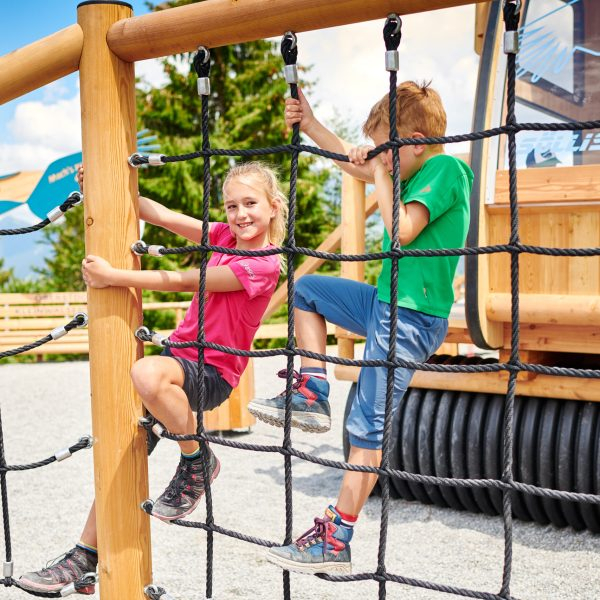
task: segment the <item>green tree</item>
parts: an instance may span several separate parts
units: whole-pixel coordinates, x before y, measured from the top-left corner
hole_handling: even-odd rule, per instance
[[[211,49],[211,93],[209,101],[211,147],[244,149],[279,145],[292,138],[283,121],[284,102],[289,89],[283,77],[283,60],[280,55],[278,44],[266,40]],[[187,153],[201,149],[201,98],[197,95],[196,75],[191,68],[193,54],[185,54],[162,61],[167,83],[163,86],[150,88],[140,81],[137,91],[138,127],[151,129],[159,135],[160,152],[166,155]],[[322,161],[303,155],[300,159],[298,174],[297,214],[295,233],[297,245],[315,248],[339,221],[339,204],[333,199],[328,181],[331,174]],[[201,216],[203,191],[203,160],[197,159],[139,170],[141,193],[173,209],[195,216]],[[66,214],[66,221],[50,228],[45,236],[55,252],[38,271],[40,283],[51,282],[54,290],[83,290],[80,265],[84,252],[84,232],[82,211],[76,209]],[[235,159],[214,156],[211,160],[211,178],[210,219],[223,221],[221,186],[226,172]],[[193,267],[199,263],[199,254],[160,257],[144,257],[143,268],[181,269]],[[148,243],[170,246],[185,245],[186,241],[159,228],[147,224],[143,236]],[[279,170],[283,182],[289,181],[290,154],[275,154],[264,159]],[[178,0],[149,6],[155,10],[190,4],[190,0]],[[166,293],[148,293],[144,297],[159,300],[179,299],[178,295]],[[175,319],[166,314],[162,323],[147,322],[149,326],[171,327]],[[304,81],[303,87],[310,87],[310,82]]]
[[[267,41],[232,45],[211,50],[211,95],[209,101],[211,147],[246,149],[278,145],[290,139],[283,120],[284,103],[288,88],[282,75],[283,63],[277,44]],[[192,54],[179,56],[176,62],[168,59],[163,62],[168,81],[166,86],[138,92],[138,114],[141,125],[159,133],[162,154],[181,154],[198,150],[201,146],[201,100],[197,95],[195,73],[188,75]],[[316,247],[334,225],[339,216],[323,188],[329,174],[328,169],[318,168],[311,157],[301,156],[298,175],[297,216],[295,232],[297,245]],[[198,159],[142,171],[140,186],[142,193],[184,213],[199,216],[202,211],[203,160]],[[211,161],[212,188],[210,202],[212,219],[223,219],[221,185],[232,159],[228,157],[213,157]],[[277,154],[266,157],[266,161],[279,168],[283,181],[288,181],[290,158],[289,154]],[[154,243],[170,245],[183,243],[167,233],[149,227],[145,236]],[[176,0],[160,4],[155,10],[190,4],[190,0]],[[187,258],[188,264],[197,263],[197,254]]]

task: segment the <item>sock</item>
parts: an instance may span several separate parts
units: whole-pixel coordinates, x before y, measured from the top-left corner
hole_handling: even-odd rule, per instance
[[[200,446],[197,450],[189,454],[187,454],[181,451],[181,455],[185,460],[192,461],[200,457],[201,455],[201,451]]]
[[[300,370],[300,375],[307,375],[311,377],[315,377],[320,379],[327,380],[327,373],[325,368],[315,367],[302,367]]]
[[[344,527],[353,528],[356,523],[359,515],[351,515],[343,512],[339,510],[336,505],[335,510],[341,518],[341,522]]]
[[[86,544],[81,541],[80,541],[76,544],[76,548],[77,547],[92,555],[97,556],[98,552],[96,548],[88,544]]]

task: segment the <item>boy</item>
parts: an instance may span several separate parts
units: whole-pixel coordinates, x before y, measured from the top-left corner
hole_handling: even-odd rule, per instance
[[[461,160],[445,155],[441,145],[412,145],[399,148],[402,189],[400,213],[399,242],[403,248],[455,248],[464,246],[469,223],[469,198],[473,177],[470,168]],[[364,359],[387,359],[389,331],[391,260],[385,259],[376,287],[354,281],[322,276],[304,276],[297,283],[295,317],[298,347],[322,354],[326,352],[326,320],[366,337]],[[447,330],[447,318],[454,300],[452,282],[459,257],[404,257],[399,262],[398,297],[398,325],[396,335],[396,355],[402,359],[423,362],[443,343]],[[293,544],[271,548],[267,555],[269,561],[291,571],[314,574],[351,572],[350,543],[358,516],[377,480],[376,474],[345,471],[336,505],[326,509],[324,518],[315,518],[313,527]],[[366,161],[369,145],[353,148],[322,125],[315,117],[305,97],[300,91],[298,100],[287,98],[285,116],[288,126],[299,123],[300,129],[323,149],[348,155],[351,163],[337,163],[346,173],[375,185],[375,193],[385,228],[382,250],[389,251],[392,226],[392,150]],[[360,372],[356,396],[346,423],[351,444],[348,463],[378,467],[381,461],[387,368],[364,367]],[[397,87],[398,136],[417,138],[444,136],[446,127],[446,115],[439,96],[429,85],[407,81]],[[292,425],[306,431],[321,432],[330,429],[329,386],[324,362],[302,357],[300,374],[294,388],[292,403]],[[378,146],[389,139],[389,98],[386,94],[371,110],[362,131]],[[254,399],[248,407],[257,418],[283,427],[285,396],[284,392],[273,399]],[[393,411],[397,408],[413,374],[412,370],[397,367],[395,371]]]

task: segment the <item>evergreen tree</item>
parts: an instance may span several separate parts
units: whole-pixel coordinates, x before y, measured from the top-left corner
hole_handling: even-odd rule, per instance
[[[283,115],[285,98],[289,91],[283,76],[283,63],[278,44],[266,40],[211,49],[211,95],[209,103],[211,146],[215,148],[254,148],[279,145],[288,141],[292,134],[286,130]],[[185,54],[163,61],[163,67],[169,81],[165,86],[150,89],[141,82],[137,90],[138,129],[147,128],[158,134],[161,154],[183,154],[201,149],[201,99],[197,93],[195,72],[189,75],[193,54]],[[339,220],[339,203],[331,200],[331,187],[326,186],[330,172],[310,156],[301,156],[298,172],[297,217],[295,231],[297,245],[315,248],[335,226]],[[203,160],[198,159],[139,170],[141,193],[172,209],[198,217],[202,215],[202,198]],[[60,291],[84,289],[80,271],[81,261],[84,255],[84,229],[81,209],[66,213],[66,221],[50,228],[46,236],[55,254],[46,260],[45,267],[38,270],[39,284]],[[224,220],[221,188],[224,177],[234,159],[214,156],[211,160],[211,177],[210,220]],[[188,255],[144,258],[142,267],[169,269],[191,268],[199,263],[199,253]],[[151,244],[160,244],[168,247],[183,245],[188,242],[159,228],[146,225],[144,239]],[[276,154],[264,159],[279,170],[282,181],[289,181],[290,154]],[[191,0],[177,0],[150,7],[156,10],[189,4]],[[152,293],[144,296],[158,300],[178,299],[176,294]],[[167,318],[166,322],[146,324],[150,326],[170,327],[174,325],[174,319]],[[303,87],[311,87],[305,81]]]

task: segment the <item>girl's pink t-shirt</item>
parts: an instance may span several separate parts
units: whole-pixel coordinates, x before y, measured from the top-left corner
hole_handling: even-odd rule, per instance
[[[278,255],[245,257],[214,252],[207,263],[209,267],[228,265],[243,286],[243,290],[227,292],[207,292],[205,308],[205,329],[206,341],[243,350],[249,350],[255,334],[272,295],[276,288],[280,272],[280,260]],[[225,353],[208,348],[204,349],[205,362],[214,366],[222,377],[234,388],[238,385],[239,379],[247,364],[248,358]],[[196,293],[183,319],[169,339],[174,342],[196,341],[198,332],[198,293]],[[210,225],[209,241],[211,245],[234,248],[236,241],[227,224],[217,222]],[[171,348],[172,355],[194,361],[198,361],[198,348]]]

